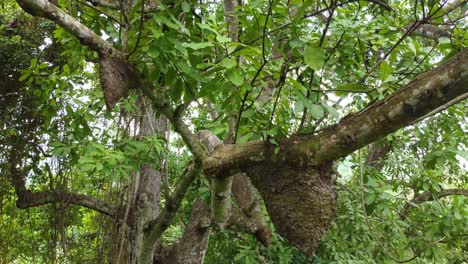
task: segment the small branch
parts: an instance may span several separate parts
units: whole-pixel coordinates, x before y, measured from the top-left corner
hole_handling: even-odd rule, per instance
[[[269,3],[268,10],[263,28],[262,41],[262,56],[263,58],[261,66],[260,66],[251,82],[252,87],[263,69],[267,63],[266,54],[265,42],[267,25],[270,17],[272,14],[272,4],[273,4],[272,0],[270,0]],[[233,142],[235,143],[237,139],[238,135],[238,132],[240,125],[242,114],[245,109],[244,109],[246,101],[250,92],[251,91],[246,91],[243,98],[239,111],[235,128],[234,138]]]
[[[141,83],[140,88],[145,96],[147,96],[155,108],[159,111],[166,116],[173,126],[175,131],[180,134],[182,138],[187,145],[190,150],[195,156],[195,160],[201,161],[207,157],[207,152],[205,148],[199,141],[196,137],[190,130],[187,124],[185,124],[181,118],[181,113],[177,112],[178,111],[172,109],[168,102],[164,101],[163,95],[157,93],[157,89],[155,89],[142,78],[139,79]]]
[[[140,22],[138,34],[137,40],[133,49],[127,56],[128,57],[129,57],[136,52],[137,48],[138,49],[141,38],[144,22],[144,12],[145,0],[142,0],[141,5],[141,9]]]
[[[446,189],[444,190],[439,191],[441,192],[434,193],[427,191],[417,195],[410,201],[405,204],[402,211],[399,213],[400,217],[401,220],[405,220],[408,215],[410,210],[417,205],[426,202],[431,201],[445,197],[449,196],[456,195],[468,196],[468,189]]]
[[[96,7],[85,2],[79,1],[81,0],[76,0],[77,2],[90,8],[98,12],[99,13],[104,15],[111,19],[111,20],[115,22],[121,26],[123,26],[123,24],[117,19],[113,16],[106,12],[97,8]]]

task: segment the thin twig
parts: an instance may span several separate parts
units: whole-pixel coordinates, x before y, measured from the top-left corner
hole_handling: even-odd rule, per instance
[[[117,23],[122,26],[124,25],[116,18],[104,11],[97,8],[92,5],[89,4],[85,2],[79,1],[81,0],[76,0],[77,2],[90,8],[106,16],[112,20],[113,21]]]
[[[133,49],[127,56],[128,59],[131,55],[135,53],[139,45],[141,38],[143,28],[144,20],[144,12],[145,0],[142,0],[141,5],[141,11],[140,22],[138,35],[136,43]]]
[[[268,22],[269,19],[272,14],[272,4],[273,0],[269,0],[269,6],[263,29],[262,50],[262,55],[263,59],[262,63],[260,67],[257,71],[254,77],[251,82],[251,86],[252,86],[260,74],[264,67],[267,63],[265,47],[266,30]],[[245,104],[247,99],[250,92],[250,90],[246,91],[242,100],[241,107],[240,107],[235,128],[235,132],[233,142],[234,143],[236,142],[238,135],[238,129],[239,131],[241,117],[244,110]]]

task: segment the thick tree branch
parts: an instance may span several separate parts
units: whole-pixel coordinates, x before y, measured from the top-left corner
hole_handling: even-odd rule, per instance
[[[468,190],[466,189],[446,189],[440,191],[436,193],[434,193],[427,191],[417,195],[410,201],[405,204],[402,211],[399,214],[401,220],[405,220],[408,215],[410,210],[417,205],[426,202],[431,201],[448,196],[455,195],[459,195],[468,196]]]
[[[442,27],[437,27],[433,25],[429,24],[423,24],[411,33],[412,36],[419,36],[430,39],[437,40],[442,37],[450,37],[450,27],[446,26]]]
[[[318,136],[320,140],[317,156],[319,161],[332,160],[346,155],[356,150],[373,142],[378,139],[412,123],[415,120],[422,116],[460,96],[468,93],[468,49],[465,49],[440,66],[423,74],[418,75],[415,80],[406,85],[394,94],[383,100],[369,107],[358,113],[347,116],[335,126],[328,129]]]
[[[82,44],[101,54],[112,55],[120,57],[124,57],[121,52],[113,48],[111,44],[106,41],[87,27],[82,24],[77,20],[56,6],[52,4],[47,0],[17,0],[17,3],[27,12],[34,16],[46,18],[54,22],[78,38]]]
[[[117,209],[114,205],[87,195],[73,193],[67,192],[55,191],[35,192],[25,191],[19,196],[16,204],[18,208],[24,209],[34,207],[42,206],[47,204],[61,202],[59,203],[79,205],[96,211],[109,216],[116,217]]]
[[[465,49],[438,67],[425,73],[419,75],[411,82],[389,97],[359,112],[343,118],[339,123],[324,130],[315,135],[299,136],[281,140],[279,146],[279,151],[275,154],[275,145],[265,142],[250,142],[240,145],[226,145],[216,150],[211,157],[204,160],[204,167],[205,173],[219,175],[224,171],[235,168],[246,168],[265,161],[278,162],[286,162],[296,165],[315,165],[345,156],[352,152],[404,127],[421,117],[457,98],[468,93],[468,49]]]

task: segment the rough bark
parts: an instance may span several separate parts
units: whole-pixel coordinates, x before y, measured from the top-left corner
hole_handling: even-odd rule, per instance
[[[162,169],[155,170],[151,164],[146,164],[141,167],[137,194],[132,214],[133,215],[131,224],[133,224],[136,230],[131,234],[131,241],[133,254],[131,254],[132,259],[132,263],[138,263],[138,258],[143,247],[144,231],[146,223],[158,217],[159,213],[160,193],[161,187]],[[143,116],[141,125],[140,126],[141,131],[140,134],[141,137],[150,137],[156,134],[163,136],[167,129],[167,119],[162,116],[157,119],[151,107],[147,106],[146,108],[146,112]]]

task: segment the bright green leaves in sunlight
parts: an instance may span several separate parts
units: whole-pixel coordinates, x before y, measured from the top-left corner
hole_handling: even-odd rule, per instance
[[[322,68],[326,58],[326,57],[321,48],[311,47],[312,46],[307,46],[304,50],[304,60],[307,65],[312,69],[317,71]]]
[[[382,63],[380,65],[380,78],[382,82],[385,82],[391,75],[393,71],[393,69],[391,65],[387,62],[386,61],[382,61]]]

